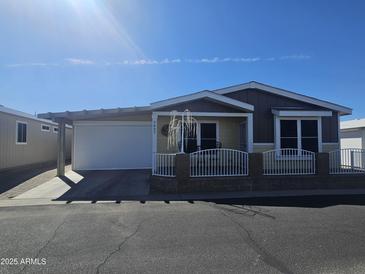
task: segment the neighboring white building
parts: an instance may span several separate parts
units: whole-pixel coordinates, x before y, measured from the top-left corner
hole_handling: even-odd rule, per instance
[[[342,149],[351,148],[356,148],[361,149],[365,148],[365,119],[357,119],[353,120],[341,122],[340,127],[340,135],[341,147]]]
[[[2,106],[0,104],[0,171],[22,166],[52,162],[56,162],[57,158],[57,140],[58,124],[49,120],[44,119],[40,119],[32,115]],[[67,126],[66,135],[66,147],[67,151],[66,155],[66,159],[70,159],[71,153],[72,128]]]

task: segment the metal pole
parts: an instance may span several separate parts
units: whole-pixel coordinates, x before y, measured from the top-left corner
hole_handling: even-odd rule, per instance
[[[58,141],[57,139],[58,144],[58,148],[57,167],[57,176],[64,176],[65,174],[65,166],[66,144],[65,140],[66,136],[66,125],[64,120],[60,120],[58,123]]]

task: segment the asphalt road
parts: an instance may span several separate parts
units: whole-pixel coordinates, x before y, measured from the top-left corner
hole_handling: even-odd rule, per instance
[[[306,198],[231,200],[216,202],[148,202],[144,204],[137,202],[123,202],[119,204],[70,204],[66,205],[0,208],[0,255],[1,260],[0,273],[84,273],[206,273],[353,273],[365,273],[365,196],[359,196],[330,198],[326,197]],[[38,258],[41,265],[19,264],[27,258]],[[17,259],[19,265],[9,265],[11,258]]]

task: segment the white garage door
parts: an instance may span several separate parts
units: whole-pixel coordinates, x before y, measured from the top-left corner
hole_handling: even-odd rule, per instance
[[[74,125],[74,156],[73,160],[74,168],[78,170],[92,170],[115,169],[128,169],[151,168],[152,156],[152,137],[151,122],[79,122]]]

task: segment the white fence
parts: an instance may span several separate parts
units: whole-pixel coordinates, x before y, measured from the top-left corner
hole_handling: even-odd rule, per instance
[[[340,149],[330,152],[329,155],[330,174],[342,174],[361,173],[365,173],[365,149]]]
[[[206,150],[198,151],[190,154],[190,175],[193,177],[224,176],[248,176],[248,153],[242,151],[230,149],[208,149]]]
[[[175,162],[176,154],[168,154],[156,153],[155,156],[152,173],[153,175],[171,177],[175,177],[176,173],[175,172]]]
[[[315,158],[315,154],[314,152],[298,149],[279,149],[268,151],[263,153],[263,163],[264,175],[306,175],[315,174],[316,169]]]

